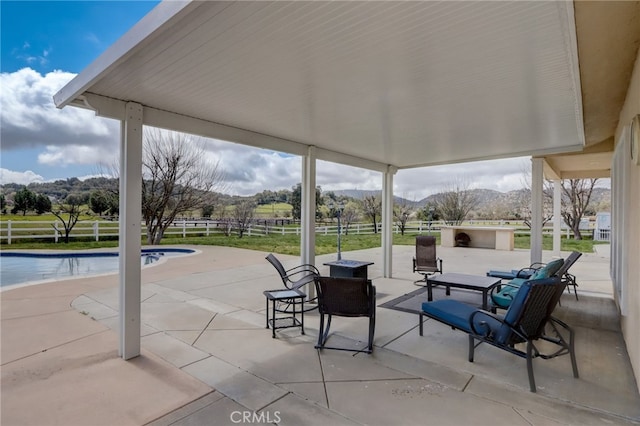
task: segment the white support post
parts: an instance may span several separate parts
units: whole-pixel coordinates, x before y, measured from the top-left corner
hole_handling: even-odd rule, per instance
[[[93,228],[95,240],[97,243],[99,240],[99,225],[98,221],[95,221],[93,225]]]
[[[383,176],[382,201],[382,214],[381,225],[382,239],[381,237],[383,256],[383,276],[386,278],[392,278],[392,255],[393,233],[393,177],[397,170],[395,167],[389,166]]]
[[[561,180],[554,180],[553,212],[553,255],[557,257],[561,257],[561,224],[562,220],[561,213]]]
[[[302,157],[302,172],[301,195],[301,263],[315,265],[315,224],[316,202],[316,154],[315,147],[310,146],[306,155]],[[307,293],[310,299],[315,297],[315,287],[312,285],[307,287]]]
[[[12,222],[13,221],[9,220],[7,222],[7,244],[10,245],[11,245],[12,239]]]
[[[141,308],[141,221],[142,161],[143,129],[143,107],[139,104],[131,102],[126,104],[125,111],[125,119],[121,124],[120,205],[120,239],[119,256],[120,278],[120,340],[119,355],[126,360],[136,357],[140,354]]]
[[[532,158],[532,174],[531,191],[532,195],[531,204],[531,230],[530,259],[531,263],[541,262],[542,258],[542,223],[543,201],[543,158]]]

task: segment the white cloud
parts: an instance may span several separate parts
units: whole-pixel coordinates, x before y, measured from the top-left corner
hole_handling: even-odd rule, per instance
[[[15,183],[24,185],[28,185],[30,183],[40,182],[44,182],[44,178],[30,170],[23,172],[18,172],[9,170],[4,168],[0,168],[0,184]]]
[[[119,156],[119,151],[109,146],[88,146],[76,145],[54,146],[46,146],[46,151],[38,155],[38,163],[50,166],[58,166],[65,167],[69,165],[89,165],[112,164],[118,160]]]
[[[67,108],[60,110],[55,107],[52,97],[57,91],[76,75],[61,71],[56,71],[43,75],[29,68],[24,68],[16,72],[0,74],[0,105],[2,109],[2,126],[1,133],[3,150],[14,150],[24,148],[73,145],[98,146],[108,145],[112,149],[117,148],[119,124],[115,121],[96,117],[93,112],[76,108]]]

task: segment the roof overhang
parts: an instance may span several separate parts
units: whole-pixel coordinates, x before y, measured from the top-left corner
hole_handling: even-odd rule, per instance
[[[306,153],[311,145],[317,148],[317,158],[384,171],[389,165],[402,168],[528,155],[541,155],[581,150],[585,143],[573,4],[569,2],[258,2],[168,2],[163,2],[53,97],[57,106],[75,105],[94,108],[100,115],[110,116],[104,105],[111,104],[114,112],[125,102],[137,102],[145,107],[144,123],[294,154]]]

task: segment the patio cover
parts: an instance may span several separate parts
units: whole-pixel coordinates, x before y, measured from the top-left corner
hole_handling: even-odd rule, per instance
[[[613,136],[617,123],[611,121],[609,111],[619,111],[623,100],[616,96],[627,88],[638,42],[636,26],[639,2],[578,2],[564,2],[515,1],[511,2],[261,2],[194,2],[164,1],[53,97],[59,109],[68,105],[93,109],[98,115],[122,121],[121,222],[121,347],[121,355],[127,359],[139,353],[140,297],[139,293],[140,175],[142,125],[150,125],[302,156],[303,212],[302,258],[308,261],[314,254],[313,214],[316,158],[383,172],[384,271],[390,271],[393,175],[397,169],[525,155],[534,155],[534,176],[543,177],[540,158],[582,150],[585,145],[604,143],[599,148],[610,155],[607,139]],[[606,156],[595,155],[574,174],[596,169],[608,173]],[[565,176],[560,156],[555,163],[543,161],[545,168],[557,178]],[[600,73],[599,62],[605,45],[611,60],[606,74]],[[565,164],[576,164],[577,156]]]
[[[144,123],[304,156],[309,145],[317,147],[316,158],[384,171],[387,165],[403,168],[523,155],[538,155],[582,149],[584,143],[581,92],[572,2],[207,2],[163,2],[54,97],[58,108],[71,104],[98,109],[98,114],[122,120],[121,110],[110,111],[105,101],[133,101],[146,107]]]

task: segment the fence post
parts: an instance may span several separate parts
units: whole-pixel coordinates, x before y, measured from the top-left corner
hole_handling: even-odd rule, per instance
[[[97,220],[94,223],[93,228],[95,240],[97,243],[99,240],[99,224]]]
[[[183,238],[186,238],[186,220],[183,219],[182,226],[182,234]]]
[[[57,243],[58,243],[59,233],[58,231],[59,221],[55,221],[54,224],[54,242]]]
[[[12,222],[13,221],[9,220],[7,222],[7,237],[8,245],[10,245],[12,241],[11,240]]]

